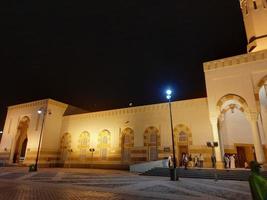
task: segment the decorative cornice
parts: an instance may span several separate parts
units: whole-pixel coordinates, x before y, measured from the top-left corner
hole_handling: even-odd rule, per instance
[[[220,69],[225,68],[232,67],[235,65],[237,65],[247,63],[264,60],[267,59],[267,50],[262,50],[264,51],[261,51],[245,54],[227,58],[206,62],[202,65],[204,65],[204,72]]]
[[[68,104],[63,103],[52,99],[48,99],[48,104],[54,105],[59,107],[66,108],[67,108]]]
[[[19,104],[17,105],[9,106],[8,108],[9,110],[16,109],[20,109],[32,107],[38,106],[42,107],[43,106],[47,106],[49,104],[58,106],[64,108],[66,108],[68,105],[64,103],[51,99],[42,99],[44,100],[39,100],[26,103]]]
[[[70,115],[63,117],[66,118],[77,118],[81,119],[81,117],[84,118],[94,118],[107,117],[119,115],[132,114],[140,113],[163,110],[167,110],[169,107],[168,108],[168,103],[159,103],[161,104],[157,104],[149,105],[132,107],[112,110],[102,111],[87,113]],[[172,102],[172,106],[175,110],[175,108],[180,108],[196,106],[207,104],[207,98],[199,98],[195,99],[179,101],[176,101]]]
[[[9,105],[8,110],[19,109],[32,107],[39,106],[46,106],[48,104],[48,100],[50,99],[42,99],[44,100],[40,100],[26,103],[16,105],[10,106]]]

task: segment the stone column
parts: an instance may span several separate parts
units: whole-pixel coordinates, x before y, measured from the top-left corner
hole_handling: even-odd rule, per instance
[[[265,158],[263,150],[263,146],[261,142],[260,135],[258,129],[258,123],[257,125],[258,117],[258,113],[256,112],[251,112],[250,115],[250,122],[252,130],[253,141],[256,155],[256,158],[259,163],[263,163],[265,162]]]
[[[219,140],[221,148],[222,161],[223,160],[224,162],[224,154],[225,154],[224,150],[224,146],[222,134],[221,128],[222,130],[222,124],[224,121],[224,114],[221,114],[219,118],[218,125],[218,130]]]
[[[218,131],[217,118],[213,118],[210,120],[211,122],[213,136],[213,140],[214,142],[218,142],[218,147],[215,147],[215,153],[217,164],[217,168],[223,168],[224,164],[223,163],[222,154],[222,150],[221,150],[222,148],[220,142],[219,132]]]

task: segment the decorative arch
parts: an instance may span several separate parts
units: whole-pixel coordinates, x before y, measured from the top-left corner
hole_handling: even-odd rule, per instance
[[[98,136],[98,147],[100,150],[100,157],[102,160],[106,160],[108,156],[108,152],[111,147],[111,134],[109,130],[105,129],[99,133]]]
[[[149,126],[151,127],[146,128],[144,134],[144,147],[145,145],[148,149],[148,157],[147,155],[148,160],[152,161],[153,160],[157,160],[158,158],[158,148],[159,148],[161,144],[159,130],[155,127],[153,126]]]
[[[221,114],[224,114],[230,110],[233,112],[234,109],[241,110],[239,111],[244,112],[244,108],[239,105],[235,104],[230,104],[221,110]]]
[[[177,157],[180,164],[181,166],[182,162],[182,155],[185,153],[189,153],[190,144],[191,146],[192,144],[192,133],[189,127],[183,124],[179,124],[175,126],[174,131],[174,136],[175,146],[177,149],[176,154],[177,152]]]
[[[60,144],[61,159],[62,161],[66,161],[68,158],[68,156],[71,151],[71,145],[72,141],[71,138],[71,134],[67,132],[65,133],[64,133],[61,139]]]
[[[22,129],[23,128],[28,129],[29,125],[30,119],[28,116],[24,116],[24,118],[23,116],[19,123],[18,128],[18,129]]]
[[[257,109],[260,113],[261,108],[260,95],[260,91],[263,86],[267,83],[267,75],[263,76],[257,84],[256,87],[254,97],[255,95],[255,100],[257,105]],[[267,94],[267,91],[266,92]]]
[[[24,116],[19,122],[19,124],[17,128],[17,133],[15,137],[15,148],[13,156],[13,163],[16,163],[20,161],[21,159],[24,160],[26,152],[27,145],[28,139],[27,134],[28,126],[29,128],[30,119],[28,116]]]
[[[228,108],[228,110],[231,109],[237,108],[241,111],[248,117],[249,110],[248,105],[245,99],[242,97],[238,95],[234,94],[228,94],[222,97],[221,97],[217,103],[217,112],[218,116],[223,112],[225,112]],[[226,102],[230,102],[228,101],[234,101],[228,105],[225,105]]]
[[[159,130],[155,127],[153,126],[149,126],[151,127],[146,128],[144,134],[144,146],[148,146],[153,144],[154,145],[160,146],[161,145],[160,138]],[[156,135],[156,142],[157,143],[153,142],[154,137],[151,137],[152,134],[152,136]]]
[[[134,146],[134,130],[128,127],[121,132],[121,136],[120,140],[121,144],[121,156],[123,161],[130,161],[131,159],[131,148],[135,147]]]
[[[189,127],[183,124],[179,124],[175,126],[174,131],[175,143],[177,144],[192,145],[192,133]]]
[[[81,159],[85,159],[87,154],[87,151],[89,151],[90,143],[90,133],[86,131],[84,131],[81,133],[80,134],[78,142],[78,148],[80,151],[80,157]]]
[[[267,81],[267,75],[266,75],[262,78],[261,78],[257,85],[257,89],[256,91],[258,94],[260,89]]]

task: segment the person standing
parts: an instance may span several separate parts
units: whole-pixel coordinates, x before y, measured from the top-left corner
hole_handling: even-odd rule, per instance
[[[230,156],[230,168],[233,169],[235,168],[235,159],[234,154]]]
[[[188,154],[185,154],[183,162],[184,164],[184,169],[187,170],[189,159],[188,158]]]
[[[198,166],[199,160],[198,155],[195,155],[194,158],[194,167],[198,167],[199,165]]]
[[[183,167],[184,165],[185,153],[182,153],[182,157],[180,162],[180,166]]]
[[[193,155],[189,154],[188,159],[188,165],[189,167],[193,167],[193,161],[192,156]]]
[[[226,169],[229,168],[229,162],[230,164],[229,158],[227,154],[225,154],[224,157],[225,167]]]
[[[171,168],[173,167],[173,161],[171,155],[169,155],[168,160],[168,167]]]
[[[215,168],[216,166],[216,158],[214,154],[211,155],[212,168]]]
[[[200,154],[199,157],[200,164],[200,168],[203,168],[204,158],[202,154]]]

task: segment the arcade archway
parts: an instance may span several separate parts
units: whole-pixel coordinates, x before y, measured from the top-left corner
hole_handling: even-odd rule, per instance
[[[259,82],[257,85],[257,92],[255,95],[258,107],[259,113],[259,121],[258,126],[259,124],[259,129],[263,143],[265,143],[265,158],[267,161],[267,76],[264,76]]]
[[[17,129],[17,133],[15,137],[15,147],[13,155],[13,163],[19,163],[19,162],[24,160],[25,158],[27,146],[28,140],[27,135],[27,131],[29,126],[30,120],[28,116],[24,116],[20,121]]]
[[[218,130],[220,147],[221,147],[222,158],[226,155],[235,155],[235,161],[236,167],[245,167],[245,162],[249,163],[251,161],[256,159],[255,148],[254,144],[256,139],[257,144],[257,137],[259,138],[253,129],[252,123],[251,114],[245,99],[237,95],[233,94],[228,94],[220,99],[217,104],[217,108],[219,112],[218,123],[217,122]]]

